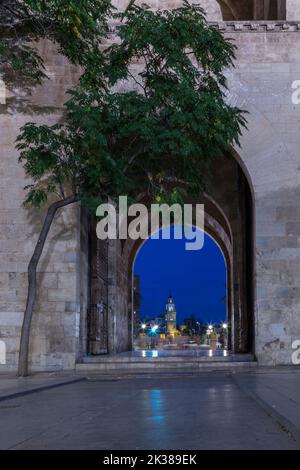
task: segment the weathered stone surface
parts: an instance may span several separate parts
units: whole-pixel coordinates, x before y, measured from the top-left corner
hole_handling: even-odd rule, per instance
[[[300,78],[300,7],[297,0],[287,0],[287,22],[221,23],[221,10],[218,2],[211,0],[196,0],[207,9],[209,19],[218,22],[217,27],[234,40],[237,47],[236,68],[227,72],[229,86],[228,101],[248,111],[248,130],[244,132],[240,148],[236,149],[239,160],[248,177],[254,197],[255,235],[255,353],[261,364],[291,364],[292,341],[300,338],[300,188],[300,106],[292,103],[292,83]],[[66,100],[66,91],[77,80],[79,73],[45,41],[39,46],[51,79],[37,88],[30,99],[36,110],[34,117],[27,111],[27,102],[20,101],[18,108],[1,106],[0,115],[0,337],[7,341],[7,369],[16,368],[19,338],[26,296],[28,262],[38,235],[43,214],[25,210],[22,206],[24,195],[23,187],[27,184],[23,170],[17,162],[17,153],[14,147],[19,128],[28,121],[36,120],[41,123],[54,123],[59,119],[61,104]],[[39,268],[39,293],[33,321],[33,333],[30,347],[32,368],[37,370],[66,368],[73,368],[77,357],[86,353],[87,333],[87,314],[89,298],[88,233],[78,205],[59,212],[52,228]],[[111,246],[109,265],[109,342],[111,351],[121,351],[128,347],[130,336],[128,329],[129,307],[124,293],[128,287],[128,279],[124,271],[126,264],[120,246]],[[166,8],[179,6],[179,1],[148,0],[153,8]],[[119,9],[128,3],[124,0],[115,0]]]

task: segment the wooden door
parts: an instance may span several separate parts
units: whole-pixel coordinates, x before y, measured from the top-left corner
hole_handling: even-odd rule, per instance
[[[89,353],[95,355],[104,354],[108,354],[108,243],[97,238],[95,228],[92,223],[91,238],[91,255],[90,290],[91,288],[90,297],[91,301],[89,311]]]

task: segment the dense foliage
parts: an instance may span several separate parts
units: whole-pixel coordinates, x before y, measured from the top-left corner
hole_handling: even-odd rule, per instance
[[[46,201],[49,193],[56,192],[62,199],[67,194],[77,194],[91,206],[108,196],[113,198],[125,193],[135,200],[142,191],[147,191],[152,199],[175,201],[180,200],[185,192],[194,195],[203,189],[212,159],[226,151],[230,145],[238,141],[241,126],[245,123],[241,110],[229,106],[226,102],[224,92],[226,88],[225,69],[233,65],[234,45],[223,37],[221,33],[207,24],[202,8],[184,1],[182,7],[171,11],[152,11],[143,7],[132,5],[125,14],[117,14],[120,24],[118,31],[119,40],[100,52],[91,48],[91,53],[102,58],[89,59],[79,85],[71,92],[71,98],[66,105],[64,123],[53,127],[41,126],[30,123],[23,128],[19,140],[20,158],[27,172],[34,180],[27,201],[36,204]],[[67,52],[73,60],[72,52]]]
[[[99,39],[107,32],[107,19],[111,12],[110,0],[1,0],[0,5],[0,74],[8,85],[18,83],[29,85],[40,83],[45,76],[45,71],[43,65],[43,59],[39,54],[36,43],[41,39],[45,38],[57,44],[59,50],[73,63],[88,68],[91,61],[97,61],[101,59],[99,52]]]

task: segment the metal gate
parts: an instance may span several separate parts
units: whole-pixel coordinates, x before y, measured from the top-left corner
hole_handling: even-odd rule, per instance
[[[91,301],[89,311],[89,334],[88,349],[90,354],[96,355],[108,353],[108,242],[97,239],[95,227],[92,224],[91,237],[91,254],[90,289],[91,287],[90,297]]]

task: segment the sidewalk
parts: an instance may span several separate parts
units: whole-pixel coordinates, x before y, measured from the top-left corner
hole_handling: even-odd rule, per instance
[[[84,378],[75,375],[74,372],[64,372],[60,373],[56,372],[51,373],[37,373],[24,378],[18,378],[15,373],[0,373],[0,401],[11,399],[33,393],[73,383],[84,380]]]
[[[300,367],[259,368],[255,371],[250,371],[246,374],[242,372],[233,376],[236,383],[246,393],[256,401],[271,416],[279,421],[281,425],[294,434],[298,434],[300,440]]]
[[[0,374],[0,406],[1,416],[6,432],[0,439],[0,449],[138,449],[296,449],[300,449],[300,367],[263,368],[238,369],[194,371],[147,372],[135,374],[131,371],[87,372],[85,376],[70,372],[39,373],[24,379],[17,378],[12,374]]]

